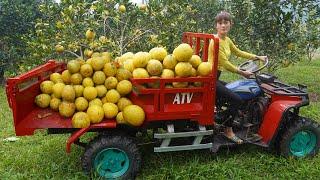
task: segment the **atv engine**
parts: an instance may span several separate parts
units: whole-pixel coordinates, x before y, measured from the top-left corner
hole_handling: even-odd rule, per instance
[[[261,123],[259,122],[261,122],[265,112],[266,112],[267,107],[269,103],[269,102],[268,98],[264,97],[260,97],[256,99],[255,99],[248,104],[246,113],[247,115],[247,122],[256,125]]]

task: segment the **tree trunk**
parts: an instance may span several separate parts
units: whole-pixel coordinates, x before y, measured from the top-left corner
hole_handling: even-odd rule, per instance
[[[4,83],[4,67],[2,66],[0,66],[0,85],[1,87]]]

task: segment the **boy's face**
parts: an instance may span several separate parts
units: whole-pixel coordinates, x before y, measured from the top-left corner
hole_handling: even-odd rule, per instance
[[[216,23],[216,25],[217,33],[221,35],[227,35],[227,34],[230,30],[231,26],[231,22],[230,21],[222,20]]]

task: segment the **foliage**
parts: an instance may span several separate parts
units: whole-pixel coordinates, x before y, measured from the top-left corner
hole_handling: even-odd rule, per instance
[[[314,55],[316,50],[320,47],[320,2],[319,0],[317,1],[311,1],[306,3],[307,8],[303,9],[303,13],[308,14],[304,20],[305,21],[303,25],[302,32],[305,36],[301,36],[302,40],[300,44],[302,50],[303,49],[306,54],[309,61],[312,59]]]
[[[262,0],[256,1],[247,0],[243,1],[235,0],[225,4],[226,8],[230,10],[236,19],[232,32],[237,42],[246,48],[250,49],[257,54],[264,54],[269,56],[272,60],[271,69],[275,69],[298,61],[305,57],[306,52],[308,48],[314,51],[319,47],[318,42],[319,44],[319,33],[315,32],[319,30],[319,17],[315,17],[316,8],[320,8],[320,2],[316,3],[313,1],[302,1],[298,0],[290,1],[283,1],[279,0],[273,1],[266,1]]]
[[[26,40],[22,38],[23,35],[31,33],[34,29],[35,21],[36,18],[40,18],[40,14],[37,9],[38,4],[42,1],[38,0],[18,0],[14,1],[4,0],[0,0],[0,25],[1,23],[0,30],[0,81],[2,81],[4,71],[4,68],[8,69],[16,68],[18,64],[20,64],[22,59],[29,55],[30,52],[25,51],[27,44]]]
[[[272,61],[272,70],[298,61],[307,55],[310,59],[313,53],[319,46],[319,15],[320,1],[304,1],[300,0],[286,1],[277,0],[273,1],[260,0],[256,1],[249,0],[217,1],[211,0],[207,1],[197,0],[149,0],[146,10],[128,0],[106,0],[102,1],[84,0],[62,0],[59,4],[49,0],[45,1],[37,0],[38,6],[32,6],[36,3],[30,4],[36,15],[29,14],[32,18],[24,19],[24,22],[30,22],[27,27],[32,30],[25,32],[11,32],[17,37],[5,36],[10,39],[19,39],[22,45],[17,46],[24,51],[14,51],[19,58],[24,60],[20,66],[24,71],[51,58],[62,60],[74,58],[74,55],[83,56],[85,50],[102,51],[112,52],[113,58],[127,52],[147,51],[156,46],[165,46],[170,53],[181,41],[181,36],[184,31],[211,33],[215,33],[214,22],[214,16],[223,9],[230,11],[234,18],[234,24],[230,36],[241,49],[257,54],[270,56]],[[85,39],[85,33],[90,28],[96,33],[96,37],[91,40]],[[65,48],[64,53],[57,53],[54,47],[59,44]],[[13,21],[10,25],[20,23],[17,19],[6,18],[6,22]],[[118,7],[123,4],[126,8],[126,12],[120,12]],[[26,18],[21,11],[14,16]],[[7,48],[4,54],[11,52]],[[18,64],[14,60],[10,64]]]

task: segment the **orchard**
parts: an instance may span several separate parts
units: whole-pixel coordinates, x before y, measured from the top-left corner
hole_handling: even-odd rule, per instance
[[[293,1],[288,2],[278,1],[269,2],[265,1],[204,1],[196,0],[188,2],[180,0],[176,1],[171,0],[163,2],[150,1],[146,4],[136,4],[127,0],[121,1],[111,0],[105,1],[63,0],[59,3],[49,1],[43,2],[32,1],[28,4],[31,8],[27,9],[27,4],[16,1],[12,4],[4,0],[1,7],[4,13],[0,20],[1,24],[8,24],[1,29],[2,35],[0,50],[0,75],[7,77],[26,71],[50,59],[65,61],[71,60],[75,55],[85,57],[94,51],[110,51],[112,57],[120,56],[127,52],[136,52],[158,46],[163,46],[171,52],[179,42],[182,33],[187,31],[194,32],[215,33],[214,22],[214,15],[224,9],[230,11],[234,18],[234,25],[230,36],[240,48],[256,54],[268,54],[272,62],[270,70],[282,68],[306,58],[310,60],[319,46],[319,17],[319,4],[311,2]],[[17,8],[27,10],[18,12],[21,18],[17,18],[15,23],[11,22],[10,13],[15,12]],[[22,28],[18,29],[12,28],[11,24],[19,24]],[[84,34],[85,30],[93,30],[95,34],[88,32]],[[24,26],[26,21],[32,22]],[[84,38],[87,33],[89,38]],[[12,5],[17,2],[17,6]]]

